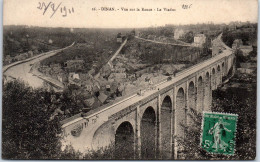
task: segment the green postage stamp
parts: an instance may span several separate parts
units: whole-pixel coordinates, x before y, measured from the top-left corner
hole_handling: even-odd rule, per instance
[[[202,148],[206,150],[207,152],[221,154],[230,155],[234,155],[235,149],[235,142],[236,128],[238,115],[234,114],[217,113],[211,112],[204,112],[203,114],[202,131],[200,144]]]

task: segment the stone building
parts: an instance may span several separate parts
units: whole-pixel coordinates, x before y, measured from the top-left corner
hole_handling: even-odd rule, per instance
[[[70,74],[69,72],[68,81],[71,82],[72,82],[76,80],[80,80],[79,75],[79,74],[72,72]]]
[[[123,34],[119,33],[117,35],[117,41],[118,43],[122,43],[123,41],[122,35]]]
[[[121,81],[125,79],[126,79],[126,73],[111,73],[109,77],[108,76],[108,81]]]
[[[176,29],[174,32],[174,39],[179,39],[181,37],[185,34],[183,30],[181,29]]]
[[[196,34],[194,37],[194,45],[200,47],[202,47],[203,44],[206,43],[206,36],[203,34]]]

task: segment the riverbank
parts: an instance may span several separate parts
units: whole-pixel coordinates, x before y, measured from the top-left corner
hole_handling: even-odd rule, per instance
[[[31,73],[35,76],[43,80],[52,86],[53,88],[57,93],[57,91],[61,91],[65,88],[64,87],[63,83],[57,80],[47,76],[39,71],[38,69],[40,65],[40,62],[38,62],[34,64],[33,65],[30,70],[29,73]]]

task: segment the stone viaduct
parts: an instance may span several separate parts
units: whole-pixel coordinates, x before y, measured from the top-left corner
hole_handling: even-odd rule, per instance
[[[227,75],[230,70],[234,68],[234,60],[235,56],[230,48],[226,48],[221,54],[204,61],[176,74],[170,78],[161,82],[151,89],[145,90],[140,94],[136,94],[113,104],[109,106],[98,108],[87,113],[83,116],[78,115],[63,122],[63,145],[70,145],[76,150],[83,152],[90,150],[96,150],[111,145],[115,145],[115,155],[118,159],[126,157],[130,157],[134,159],[152,159],[156,158],[169,159],[177,159],[181,149],[176,138],[184,139],[185,135],[184,126],[189,126],[192,122],[188,114],[191,112],[191,108],[199,112],[206,111],[211,111],[212,94],[212,90],[216,89],[222,82],[222,78]]]

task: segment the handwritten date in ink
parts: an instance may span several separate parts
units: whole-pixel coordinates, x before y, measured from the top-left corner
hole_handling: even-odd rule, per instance
[[[43,14],[44,16],[47,11],[51,12],[51,14],[50,18],[52,18],[57,12],[58,10],[58,14],[59,13],[63,16],[61,17],[65,17],[69,14],[70,14],[74,13],[74,9],[73,7],[69,8],[65,7],[67,6],[62,5],[62,2],[57,5],[55,3],[51,2],[48,3],[48,4],[44,2],[38,2],[38,7],[37,7],[38,9],[43,11]]]
[[[193,4],[185,5],[187,4],[183,4],[182,7],[184,9],[190,9],[192,5]]]

